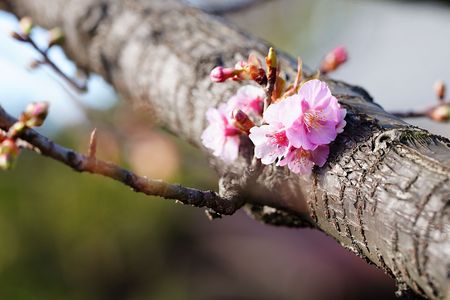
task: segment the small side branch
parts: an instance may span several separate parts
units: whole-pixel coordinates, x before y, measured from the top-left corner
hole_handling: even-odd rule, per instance
[[[95,131],[91,137],[91,142],[88,155],[80,154],[73,150],[59,145],[32,129],[25,129],[19,137],[40,151],[37,152],[58,161],[66,165],[79,172],[84,172],[101,175],[105,176],[129,186],[133,191],[142,193],[152,196],[158,196],[167,199],[176,200],[184,204],[199,207],[207,208],[221,215],[231,215],[244,204],[243,201],[235,197],[231,198],[225,198],[213,191],[204,191],[175,184],[171,184],[163,181],[150,179],[143,176],[139,176],[130,171],[125,169],[110,162],[100,160],[95,157],[96,142]],[[0,128],[7,131],[17,120],[11,116],[0,106]]]
[[[18,41],[29,44],[33,48],[43,57],[39,60],[35,60],[30,64],[30,68],[36,68],[42,65],[47,65],[59,76],[63,79],[73,88],[79,92],[87,92],[87,80],[85,80],[81,83],[65,74],[49,57],[48,53],[51,48],[56,45],[61,45],[64,41],[64,35],[62,31],[59,27],[52,28],[49,32],[49,39],[46,48],[42,49],[39,47],[31,36],[34,26],[32,19],[29,17],[24,17],[19,21],[20,32],[14,32],[16,31],[11,32],[11,36]]]
[[[83,83],[79,83],[74,79],[70,77],[66,74],[52,61],[48,55],[48,48],[47,50],[43,50],[39,48],[39,47],[30,36],[26,36],[28,37],[24,37],[24,42],[26,42],[30,44],[42,57],[42,61],[36,61],[39,65],[44,64],[45,64],[51,68],[54,72],[68,83],[71,87],[80,92],[86,92],[87,90],[87,83],[85,80]]]

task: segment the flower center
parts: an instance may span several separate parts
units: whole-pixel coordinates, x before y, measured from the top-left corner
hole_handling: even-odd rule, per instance
[[[317,129],[318,128],[324,125],[325,121],[324,117],[319,113],[315,111],[306,112],[304,115],[304,121],[308,129],[313,128]]]
[[[270,142],[275,145],[282,146],[287,146],[288,144],[288,139],[285,131],[279,131],[281,132],[277,132],[267,137],[270,137]]]
[[[237,135],[239,134],[239,130],[236,128],[231,126],[227,126],[225,129],[225,136],[232,136]]]
[[[311,158],[311,152],[309,151],[303,150],[305,149],[299,148],[301,149],[297,149],[295,155],[296,159],[300,161],[306,160]]]

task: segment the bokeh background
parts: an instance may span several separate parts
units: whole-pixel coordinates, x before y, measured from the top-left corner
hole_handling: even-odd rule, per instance
[[[318,299],[394,299],[395,286],[392,280],[374,267],[367,264],[321,233],[307,229],[276,228],[258,223],[240,212],[233,216],[210,222],[201,210],[182,206],[160,199],[139,195],[108,179],[74,172],[62,165],[32,153],[23,153],[14,171],[0,173],[0,299]],[[332,76],[365,87],[385,109],[398,110],[425,107],[435,101],[432,85],[438,78],[450,82],[450,7],[446,1],[312,0],[270,0],[239,10],[231,10],[223,15],[243,29],[269,41],[293,55],[300,55],[309,66],[316,67],[325,52],[337,45],[346,45],[350,54],[350,61]],[[209,169],[204,155],[160,128],[155,127],[145,114],[129,108],[100,77],[91,76],[88,94],[78,95],[69,89],[49,69],[28,70],[27,65],[36,55],[31,49],[9,38],[9,31],[17,28],[17,22],[12,15],[0,12],[0,104],[16,116],[28,102],[45,99],[52,103],[50,116],[42,131],[64,145],[85,151],[90,131],[96,126],[99,130],[99,156],[130,168],[142,175],[174,181],[200,188],[216,188],[216,175]],[[190,0],[191,4],[216,12],[247,1]],[[450,126],[419,119],[410,122],[450,138]],[[77,71],[59,48],[51,50],[51,57],[70,75]],[[43,45],[46,39],[46,31],[37,28],[33,37]]]

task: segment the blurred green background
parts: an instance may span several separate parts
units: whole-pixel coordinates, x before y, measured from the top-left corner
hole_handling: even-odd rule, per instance
[[[0,173],[0,299],[309,299],[394,299],[394,282],[374,267],[367,264],[321,233],[313,230],[278,228],[257,223],[241,212],[233,216],[210,222],[201,210],[175,204],[169,201],[137,194],[109,179],[87,174],[79,174],[58,163],[25,151],[13,171]],[[426,1],[273,0],[227,15],[238,26],[272,42],[294,55],[301,54],[305,62],[312,66],[317,65],[325,52],[339,44],[345,44],[350,52],[350,61],[334,76],[367,87],[377,101],[389,109],[419,108],[428,105],[433,98],[432,84],[437,78],[450,82],[449,61],[450,40],[442,38],[450,33],[450,10],[447,5]],[[216,188],[216,176],[201,153],[161,129],[152,128],[150,120],[135,111],[129,111],[104,82],[95,77],[91,80],[89,94],[82,97],[70,94],[55,83],[55,78],[46,70],[29,73],[24,67],[33,55],[32,51],[9,40],[6,33],[0,36],[0,85],[0,103],[16,114],[29,102],[43,98],[53,101],[49,122],[43,131],[65,146],[85,152],[90,130],[96,126],[99,130],[99,156],[132,169],[140,174],[164,179],[199,188]],[[439,125],[423,120],[413,120],[416,124],[449,137],[449,125]],[[52,55],[70,72],[73,68],[56,48]],[[9,15],[1,14],[0,27],[4,24],[13,24]]]

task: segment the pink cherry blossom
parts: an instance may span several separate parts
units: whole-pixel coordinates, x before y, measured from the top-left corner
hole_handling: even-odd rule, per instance
[[[238,156],[240,140],[239,133],[241,132],[233,126],[231,118],[226,105],[225,104],[221,104],[218,109],[212,108],[209,109],[206,114],[209,124],[202,134],[201,139],[204,146],[212,150],[214,155],[222,158],[225,162],[229,163],[235,160]]]
[[[295,148],[291,147],[285,158],[281,160],[278,164],[280,166],[286,166],[293,172],[297,174],[306,175],[310,174],[314,165],[321,167],[326,163],[329,153],[329,145],[320,145],[314,150],[305,150],[301,148]]]
[[[248,85],[241,87],[233,97],[231,97],[228,103],[228,108],[232,110],[236,109],[240,109],[245,113],[249,115],[255,114],[260,116],[262,113],[263,105],[265,94],[264,89],[251,85]]]
[[[301,148],[305,150],[314,150],[320,145],[328,144],[334,140],[338,133],[342,132],[345,125],[346,124],[344,118],[346,114],[346,110],[341,108],[336,98],[332,96],[327,84],[319,80],[310,80],[303,85],[297,94],[292,96],[281,102],[290,100],[301,104],[299,105],[301,112],[295,122],[286,130],[286,134],[291,144],[296,148]]]
[[[295,98],[290,98],[280,102],[270,105],[264,113],[264,120],[268,123],[259,127],[256,126],[250,129],[250,134],[249,136],[255,146],[255,156],[261,159],[262,164],[271,164],[277,159],[282,159],[287,153],[290,147],[290,144],[285,130],[291,126],[301,113],[301,109],[299,100]]]

